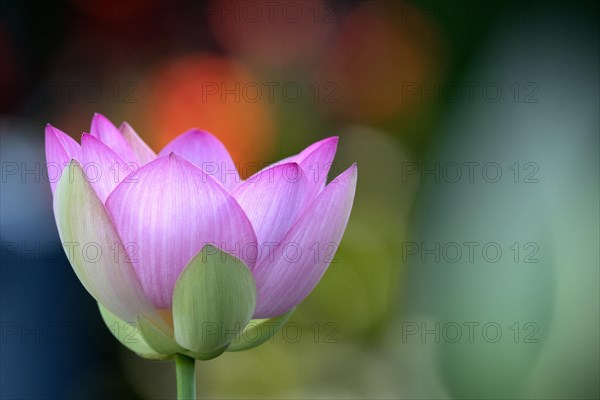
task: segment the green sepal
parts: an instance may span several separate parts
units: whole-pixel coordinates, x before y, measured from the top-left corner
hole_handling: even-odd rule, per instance
[[[184,349],[177,344],[173,336],[173,333],[169,326],[163,321],[152,321],[142,316],[138,316],[138,324],[141,334],[144,338],[147,344],[158,353],[168,355],[171,357],[178,353],[183,353]]]
[[[233,352],[248,350],[256,347],[264,343],[273,337],[287,322],[295,310],[295,307],[286,313],[274,318],[268,319],[261,319],[251,320],[241,333],[232,340],[227,350]]]
[[[185,350],[181,353],[198,360],[204,360],[204,361],[216,358],[225,352],[229,345],[227,344],[222,347],[214,351],[207,353],[198,353],[187,350]]]
[[[256,304],[256,286],[251,272],[242,261],[211,245],[206,245],[188,264],[182,272],[176,283],[173,296],[173,321],[176,341],[192,354],[212,357],[218,353],[224,351],[228,343],[240,333],[253,315]]]
[[[154,350],[145,339],[141,332],[138,321],[126,322],[117,317],[100,303],[98,303],[99,310],[104,321],[109,330],[117,340],[126,347],[140,356],[144,358],[156,360],[165,360],[171,358],[173,355],[163,354]]]

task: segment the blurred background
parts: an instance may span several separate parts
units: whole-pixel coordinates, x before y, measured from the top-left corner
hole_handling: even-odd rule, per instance
[[[598,10],[594,2],[428,1],[198,1],[118,0],[2,1],[0,19],[1,269],[1,397],[28,399],[87,398],[169,398],[175,395],[174,365],[139,358],[118,343],[103,324],[96,305],[78,281],[60,247],[51,207],[51,194],[44,165],[44,125],[49,122],[78,139],[96,111],[119,123],[126,119],[156,151],[190,126],[210,130],[224,142],[246,177],[262,165],[295,153],[322,137],[341,136],[333,175],[357,161],[360,175],[353,212],[340,249],[323,280],[271,343],[244,353],[228,353],[213,361],[197,363],[199,398],[388,398],[392,399],[511,398],[599,398],[599,95]]]

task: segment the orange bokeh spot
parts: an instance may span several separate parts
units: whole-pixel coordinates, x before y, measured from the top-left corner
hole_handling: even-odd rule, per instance
[[[236,163],[240,163],[240,173],[247,175],[244,171],[254,172],[257,168],[245,168],[248,164],[255,163],[261,164],[268,158],[274,142],[274,125],[268,97],[265,93],[257,90],[261,85],[246,69],[231,60],[211,56],[193,55],[175,61],[161,67],[153,74],[148,85],[150,95],[144,111],[146,115],[142,116],[146,125],[147,139],[155,150],[159,150],[177,135],[193,127],[210,131],[224,143]]]

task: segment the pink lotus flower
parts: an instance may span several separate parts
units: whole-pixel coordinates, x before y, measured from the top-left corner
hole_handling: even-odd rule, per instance
[[[182,133],[156,155],[126,122],[118,129],[104,116],[95,114],[89,134],[84,133],[79,144],[66,134],[50,125],[46,126],[46,154],[54,199],[54,212],[60,236],[72,266],[82,283],[99,304],[104,319],[122,343],[139,354],[151,358],[169,358],[178,353],[201,359],[211,358],[226,350],[242,350],[264,342],[272,332],[253,343],[244,342],[243,334],[264,322],[250,319],[269,319],[282,324],[291,312],[315,287],[325,272],[342,237],[351,211],[357,179],[357,166],[353,165],[326,186],[326,177],[335,154],[338,138],[332,137],[315,143],[298,154],[265,168],[246,180],[240,179],[235,165],[223,144],[210,133],[195,129]],[[141,334],[128,343],[123,332],[114,332],[115,326],[125,329],[130,322],[136,324]]]

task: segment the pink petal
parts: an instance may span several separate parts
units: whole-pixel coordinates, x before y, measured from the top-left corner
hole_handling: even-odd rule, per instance
[[[96,113],[93,118],[91,123],[90,134],[96,137],[124,160],[128,162],[138,162],[138,161],[132,150],[126,140],[118,129],[103,115]]]
[[[338,142],[338,137],[331,137],[315,143],[308,147],[295,157],[294,161],[298,162],[305,172],[310,184],[310,191],[309,196],[313,199],[325,186],[327,177],[335,156]]]
[[[243,260],[250,268],[254,268],[257,252],[256,237],[249,220],[235,199],[218,183],[202,170],[176,154],[172,153],[147,164],[129,176],[134,183],[121,182],[106,200],[106,205],[124,242],[131,244],[132,257],[137,260],[133,264],[145,292],[158,308],[170,308],[175,283],[180,273],[187,264],[208,242]]]
[[[81,158],[82,166],[89,182],[91,183],[102,202],[104,203],[109,195],[117,185],[138,168],[137,163],[130,163],[126,162],[107,146],[95,137],[89,134],[83,134],[81,139],[82,143]]]
[[[159,156],[163,156],[173,151],[202,169],[208,174],[230,191],[241,182],[235,165],[225,146],[214,136],[209,132],[197,129],[192,129],[175,138],[160,151]]]
[[[125,139],[129,145],[140,164],[143,165],[153,160],[157,157],[153,150],[143,141],[135,131],[127,122],[123,122],[119,129]]]
[[[333,145],[333,153],[329,160],[330,163],[333,159],[334,154],[335,156],[335,151],[338,143],[339,137],[333,136],[321,140],[312,144],[303,150],[299,154],[295,156],[295,162],[299,162],[303,161],[306,157],[315,151],[322,148],[324,146],[329,146]]]
[[[68,135],[62,131],[48,124],[46,124],[45,133],[46,160],[49,180],[53,194],[63,171],[69,163],[71,159],[79,157],[80,153],[80,145]]]
[[[279,242],[283,236],[290,228],[306,205],[308,184],[303,172],[299,165],[295,163],[287,163],[272,168],[255,175],[236,188],[232,193],[252,223],[261,249],[258,262],[262,256],[267,255],[269,246]]]
[[[327,186],[310,205],[282,240],[280,245],[257,265],[253,271],[258,291],[257,308],[253,318],[270,318],[283,314],[301,302],[314,288],[325,272],[341,239],[348,221],[355,193],[357,174],[357,166],[353,165]]]
[[[313,198],[324,188],[329,171],[333,164],[333,160],[335,156],[339,137],[330,137],[312,144],[304,149],[301,153],[286,158],[276,162],[264,168],[248,179],[250,179],[266,170],[285,163],[294,162],[299,164],[305,172],[309,185],[309,197]]]

